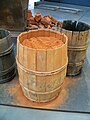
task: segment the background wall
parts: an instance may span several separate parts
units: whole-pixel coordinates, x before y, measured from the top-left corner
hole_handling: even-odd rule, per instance
[[[53,2],[60,2],[70,4],[79,5],[86,6],[90,7],[90,0],[46,0],[44,1]]]

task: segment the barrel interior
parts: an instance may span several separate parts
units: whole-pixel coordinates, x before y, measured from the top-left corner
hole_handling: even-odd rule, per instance
[[[19,42],[21,43],[26,39],[30,39],[32,37],[51,37],[49,36],[57,38],[63,41],[64,45],[65,44],[67,40],[62,32],[62,34],[59,34],[59,32],[55,32],[52,30],[53,31],[47,30],[38,30],[40,31],[36,30],[31,30],[33,31],[26,32],[25,31],[23,35],[21,32],[21,34],[18,38]]]
[[[0,39],[7,37],[9,34],[10,33],[6,30],[4,30],[0,29]]]
[[[74,31],[80,31],[78,32],[89,30],[90,28],[90,26],[88,24],[81,22],[69,20],[65,20],[64,22],[63,20],[62,28],[67,30]]]

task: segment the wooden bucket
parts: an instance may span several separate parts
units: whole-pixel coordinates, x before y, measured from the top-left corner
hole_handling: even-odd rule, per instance
[[[90,26],[84,23],[75,21],[74,22],[70,20],[67,20],[63,22],[62,30],[61,31],[65,34],[67,35],[68,39],[68,60],[67,75],[69,75],[74,76],[79,74],[81,72],[83,65],[84,62],[86,57],[86,52],[88,45],[88,38]]]
[[[14,55],[13,46],[11,38],[10,32],[4,29],[0,29],[0,83],[4,83],[13,79],[15,75],[15,59]]]
[[[21,86],[25,96],[32,101],[41,102],[47,102],[53,99],[58,96],[59,92],[60,94],[61,86],[62,84],[66,75],[67,61],[68,63],[67,52],[67,37],[59,32],[56,32],[52,30],[35,30],[31,31],[22,33],[18,36],[17,43],[17,63],[18,67],[19,79]],[[65,43],[60,47],[58,47],[54,49],[46,49],[48,50],[42,49],[34,49],[26,47],[21,44],[24,39],[32,37],[37,37],[39,36],[52,36],[60,39]]]

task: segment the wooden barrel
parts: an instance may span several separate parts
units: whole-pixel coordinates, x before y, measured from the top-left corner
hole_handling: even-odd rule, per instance
[[[63,82],[66,75],[66,71],[68,59],[67,54],[67,37],[59,32],[56,32],[52,30],[46,30],[40,29],[42,30],[35,30],[27,32],[22,33],[18,36],[17,43],[17,63],[18,67],[19,79],[21,86],[25,96],[32,101],[41,102],[47,102],[57,97],[61,90],[61,86]],[[39,36],[48,36],[46,37],[52,36],[54,37],[62,40],[64,44],[60,47],[58,47],[54,49],[35,49],[26,47],[21,44],[23,40],[33,37],[37,37]]]
[[[0,29],[0,83],[4,83],[13,79],[15,75],[15,60],[13,48],[13,44],[11,38],[10,32],[4,29]]]
[[[79,74],[81,72],[83,65],[84,62],[86,57],[86,52],[88,45],[88,38],[90,26],[84,23],[75,21],[67,20],[65,21],[63,21],[62,29],[61,31],[65,34],[67,35],[68,39],[68,60],[67,75],[69,75],[74,76]]]

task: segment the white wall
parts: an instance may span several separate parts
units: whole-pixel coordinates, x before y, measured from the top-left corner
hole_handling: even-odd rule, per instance
[[[28,10],[29,9],[34,9],[34,2],[39,2],[41,0],[29,0]]]

